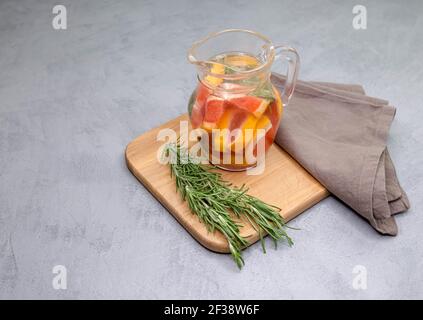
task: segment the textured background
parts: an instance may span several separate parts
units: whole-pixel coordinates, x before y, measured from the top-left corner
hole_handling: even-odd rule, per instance
[[[421,238],[423,223],[423,124],[422,106],[423,6],[422,1],[359,1],[368,9],[368,29],[359,31],[352,29],[352,8],[357,1],[138,1],[0,1],[0,298],[207,298],[211,299],[244,298],[365,298],[423,298],[423,245]],[[401,181],[411,200],[412,210],[397,217],[400,232],[396,238],[381,236],[353,212],[333,197],[326,199],[290,223],[301,231],[292,232],[296,243],[293,248],[282,246],[263,255],[258,244],[245,250],[246,267],[239,273],[229,255],[210,253],[193,240],[126,168],[123,155],[126,144],[138,135],[184,112],[189,95],[195,84],[195,70],[186,60],[186,52],[191,43],[210,32],[231,27],[254,29],[266,35],[278,43],[290,44],[299,50],[302,60],[301,79],[363,84],[368,94],[389,100],[398,109],[389,140],[389,147]],[[56,31],[51,26],[53,4],[65,4],[68,11],[68,30]],[[58,264],[66,265],[68,272],[68,290],[54,290],[52,286],[52,267]],[[352,289],[353,267],[360,264],[368,269],[368,290]]]

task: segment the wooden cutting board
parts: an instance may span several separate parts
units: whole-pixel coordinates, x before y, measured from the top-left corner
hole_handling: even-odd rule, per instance
[[[179,193],[177,193],[174,179],[170,178],[170,170],[168,166],[159,163],[157,159],[157,149],[165,143],[156,139],[158,132],[162,129],[169,128],[179,132],[179,125],[182,120],[188,121],[188,116],[185,114],[159,127],[146,132],[128,144],[125,152],[127,165],[130,170],[137,178],[170,212],[194,238],[207,248],[213,251],[225,253],[229,251],[226,239],[220,232],[209,233],[205,227],[190,210],[185,202],[181,200]],[[282,209],[281,214],[287,221],[295,217],[327,196],[329,192],[291,157],[277,145],[273,144],[266,155],[265,170],[261,175],[248,175],[244,172],[232,172],[222,171],[224,179],[231,182],[236,186],[240,186],[245,183],[249,189],[248,193],[259,198],[267,203],[275,205]],[[247,221],[241,221],[245,225],[241,230],[242,235],[248,237],[250,245],[259,240],[259,235]]]

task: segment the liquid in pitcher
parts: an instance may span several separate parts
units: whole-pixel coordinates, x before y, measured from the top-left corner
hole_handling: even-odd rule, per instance
[[[188,106],[191,124],[194,129],[201,128],[208,132],[207,141],[201,141],[206,145],[211,162],[221,168],[231,170],[241,170],[256,165],[258,153],[263,149],[260,145],[264,145],[264,153],[272,145],[282,116],[283,106],[279,92],[270,82],[270,73],[266,72],[260,73],[255,73],[250,77],[244,77],[227,80],[225,77],[219,78],[218,75],[224,75],[242,73],[246,71],[257,69],[262,63],[260,58],[240,52],[216,55],[210,59],[210,73],[202,78],[192,95]]]

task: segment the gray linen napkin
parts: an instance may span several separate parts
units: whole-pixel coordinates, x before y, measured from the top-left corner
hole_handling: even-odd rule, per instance
[[[395,115],[395,108],[388,105],[387,101],[366,96],[361,85],[350,85],[316,82],[298,81],[294,94],[284,113],[275,141],[295,159],[334,195],[343,201],[368,221],[378,231],[383,234],[396,235],[398,231],[393,215],[409,209],[409,201],[397,178],[395,169],[386,146],[386,142],[390,125]],[[272,80],[278,89],[283,87],[284,77],[273,73]]]

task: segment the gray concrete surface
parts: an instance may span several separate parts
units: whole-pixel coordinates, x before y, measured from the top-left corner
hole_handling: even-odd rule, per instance
[[[368,29],[359,31],[352,29],[352,8],[357,1],[128,1],[10,1],[0,0],[0,298],[139,298],[228,299],[261,298],[284,299],[312,298],[335,299],[423,298],[423,246],[422,239],[423,215],[423,124],[422,106],[423,96],[423,3],[419,1],[359,1],[368,9]],[[353,212],[334,198],[327,198],[290,223],[302,230],[291,232],[296,240],[293,248],[282,246],[263,255],[258,244],[244,251],[246,266],[240,273],[229,256],[210,252],[193,240],[126,168],[123,155],[126,144],[138,135],[184,112],[189,95],[195,84],[195,70],[186,62],[186,52],[191,43],[208,33],[230,27],[248,28],[262,32],[278,43],[287,43],[298,48],[302,59],[301,79],[363,84],[370,95],[387,99],[398,108],[389,139],[389,147],[401,181],[411,200],[412,209],[397,218],[400,231],[397,237],[382,237]],[[52,6],[61,3],[68,9],[68,30],[59,31],[52,29]],[[366,266],[368,273],[368,290],[353,290],[353,269],[356,265]],[[54,290],[52,267],[59,264],[67,267],[67,290]]]

